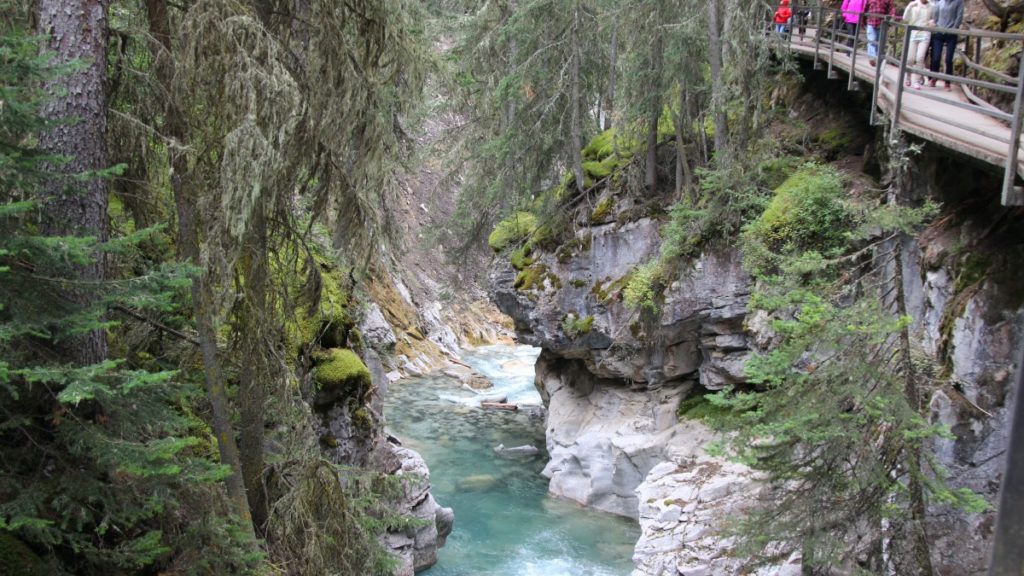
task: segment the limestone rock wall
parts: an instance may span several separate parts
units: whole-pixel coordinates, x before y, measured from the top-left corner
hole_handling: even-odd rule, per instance
[[[430,493],[429,471],[425,462],[418,453],[402,446],[385,434],[383,423],[383,399],[387,394],[389,383],[383,364],[375,352],[368,350],[364,353],[364,360],[371,373],[374,391],[366,406],[358,407],[347,401],[317,407],[317,429],[323,454],[337,464],[376,470],[397,477],[403,489],[389,506],[393,513],[422,521],[421,525],[401,531],[389,532],[381,537],[381,544],[400,561],[394,576],[412,576],[415,572],[428,568],[436,562],[437,549],[443,546],[452,528],[454,516],[453,511],[438,504]]]
[[[711,433],[675,419],[675,405],[693,389],[714,390],[743,380],[743,365],[752,353],[771,344],[765,318],[746,313],[751,285],[735,248],[710,249],[680,273],[665,291],[661,317],[654,319],[629,311],[622,302],[622,281],[636,266],[654,258],[659,246],[658,223],[643,217],[630,223],[579,227],[574,238],[555,253],[532,254],[545,273],[541,281],[520,290],[514,286],[517,272],[505,258],[497,258],[490,275],[492,300],[513,320],[520,340],[545,349],[538,363],[537,385],[548,405],[547,432],[551,460],[546,469],[551,492],[602,510],[639,519],[644,532],[636,550],[637,576],[644,574],[732,574],[720,547],[698,535],[735,510],[733,494],[750,494],[758,489],[748,473],[701,455]],[[949,427],[955,437],[936,442],[935,451],[953,486],[967,486],[995,504],[1000,486],[1014,392],[1012,385],[1024,334],[1024,225],[1019,213],[998,206],[998,182],[992,175],[927,148],[893,184],[907,203],[929,198],[943,203],[943,215],[919,237],[906,239],[902,248],[904,283],[917,361],[929,368],[930,418]],[[986,571],[995,513],[969,514],[933,505],[928,528],[937,573],[980,576]],[[569,315],[593,320],[588,333],[566,334],[563,320]],[[690,499],[707,485],[722,486],[724,493]],[[774,568],[780,575],[791,569],[785,565]]]

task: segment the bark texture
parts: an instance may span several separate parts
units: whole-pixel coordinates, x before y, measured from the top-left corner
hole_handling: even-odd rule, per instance
[[[708,22],[708,36],[709,58],[712,86],[712,101],[713,119],[715,127],[714,144],[716,154],[721,155],[725,152],[728,130],[726,113],[724,107],[724,84],[722,68],[722,53],[720,0],[710,0],[708,4],[709,15]]]
[[[40,135],[40,148],[66,157],[67,161],[57,169],[64,174],[73,175],[107,168],[105,74],[107,39],[106,1],[102,0],[38,0],[38,29],[47,37],[46,48],[60,65],[80,60],[82,67],[73,73],[61,76],[47,84],[49,98],[43,107],[43,116],[61,124]],[[82,181],[70,178],[57,178],[47,188],[46,216],[41,225],[41,232],[47,235],[65,235],[95,238],[103,242],[107,237],[107,186],[102,178],[92,178]],[[68,354],[80,364],[92,364],[105,359],[107,348],[103,330],[94,330],[76,338],[68,344]],[[98,257],[94,263],[78,267],[77,274],[80,280],[90,284],[104,280],[102,259]],[[89,304],[92,298],[84,292],[71,292],[68,297],[80,304]]]

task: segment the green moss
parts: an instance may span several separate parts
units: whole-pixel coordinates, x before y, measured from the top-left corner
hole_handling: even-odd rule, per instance
[[[983,281],[993,264],[989,258],[983,255],[974,253],[967,253],[960,260],[956,268],[955,289],[955,294],[959,294],[968,288],[978,284]]]
[[[499,222],[488,238],[488,244],[495,252],[499,252],[513,244],[522,241],[536,229],[537,221],[536,216],[529,212],[520,211],[514,213],[507,218]]]
[[[309,266],[316,266],[320,273],[320,304],[312,309],[307,305],[300,305],[288,310],[282,310],[282,314],[286,319],[284,330],[285,346],[290,358],[296,358],[320,338],[320,345],[329,348],[345,346],[355,321],[349,314],[348,306],[352,299],[344,284],[342,270],[326,256],[314,251],[313,262],[305,264]],[[274,270],[275,275],[286,275],[283,283],[287,284],[291,302],[301,302],[306,288],[301,284],[301,280],[294,270]]]
[[[583,159],[590,161],[600,161],[614,154],[616,145],[615,141],[616,137],[616,129],[609,129],[598,134],[592,138],[582,151]]]
[[[590,224],[595,225],[605,223],[613,213],[615,208],[615,201],[613,196],[608,196],[597,205],[589,217]]]
[[[512,266],[517,270],[522,270],[534,263],[535,259],[530,257],[532,250],[531,246],[529,244],[525,244],[512,252],[510,259]]]
[[[848,128],[841,126],[837,126],[825,130],[815,135],[813,140],[826,151],[826,156],[833,158],[837,157],[849,148],[853,141],[853,132]]]
[[[314,359],[318,361],[313,374],[313,378],[318,387],[318,396],[317,405],[330,404],[349,398],[355,398],[362,404],[363,396],[371,389],[371,375],[367,367],[353,351],[347,349],[333,348],[320,353]]]
[[[588,161],[583,163],[583,169],[586,175],[596,180],[600,180],[609,176],[613,171],[615,163],[611,162],[606,164],[604,161]]]
[[[363,431],[369,431],[373,429],[373,420],[368,410],[364,407],[360,407],[352,412],[352,422],[356,429]]]
[[[560,238],[554,227],[551,223],[547,223],[538,227],[530,237],[530,244],[532,248],[548,251],[554,250],[560,242]]]
[[[570,280],[570,285],[574,287],[575,288],[579,288],[583,287],[587,284],[586,280],[578,278]]]
[[[514,288],[520,291],[541,290],[545,289],[545,279],[554,290],[561,288],[561,282],[557,276],[549,272],[546,266],[542,263],[537,263],[520,272],[517,276],[514,283]]]
[[[780,187],[799,167],[805,161],[800,158],[792,156],[784,156],[769,159],[759,164],[757,168],[759,183],[766,188],[774,190]]]
[[[609,278],[596,282],[592,288],[591,293],[599,303],[603,303],[614,297],[618,296],[624,288],[631,280],[633,276],[633,271],[631,271],[619,279],[613,281]]]
[[[578,316],[573,312],[565,316],[562,321],[561,326],[563,333],[572,340],[590,332],[594,322],[594,317],[590,315],[583,317]]]

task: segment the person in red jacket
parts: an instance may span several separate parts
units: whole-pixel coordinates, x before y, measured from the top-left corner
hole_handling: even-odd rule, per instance
[[[774,15],[775,30],[778,34],[782,35],[786,34],[788,30],[788,26],[792,13],[791,9],[789,7],[789,0],[781,0],[780,6],[779,6]]]

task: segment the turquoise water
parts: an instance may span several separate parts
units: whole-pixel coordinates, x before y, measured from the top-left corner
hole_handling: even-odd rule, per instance
[[[404,380],[392,386],[386,410],[389,429],[407,445],[421,453],[431,469],[432,492],[440,504],[455,509],[455,527],[435,566],[420,574],[430,576],[622,576],[630,574],[632,549],[639,535],[639,528],[628,520],[583,509],[576,504],[547,496],[547,480],[539,475],[546,461],[543,419],[531,413],[530,405],[540,406],[540,398],[533,385],[533,366],[540,349],[528,347],[487,346],[467,354],[463,359],[491,380],[496,387],[479,393],[463,388],[449,377],[433,376]],[[480,398],[507,396],[509,401],[524,406],[519,412],[487,411],[477,408]],[[530,444],[541,450],[534,456],[500,457],[492,449],[500,444],[510,447]]]

